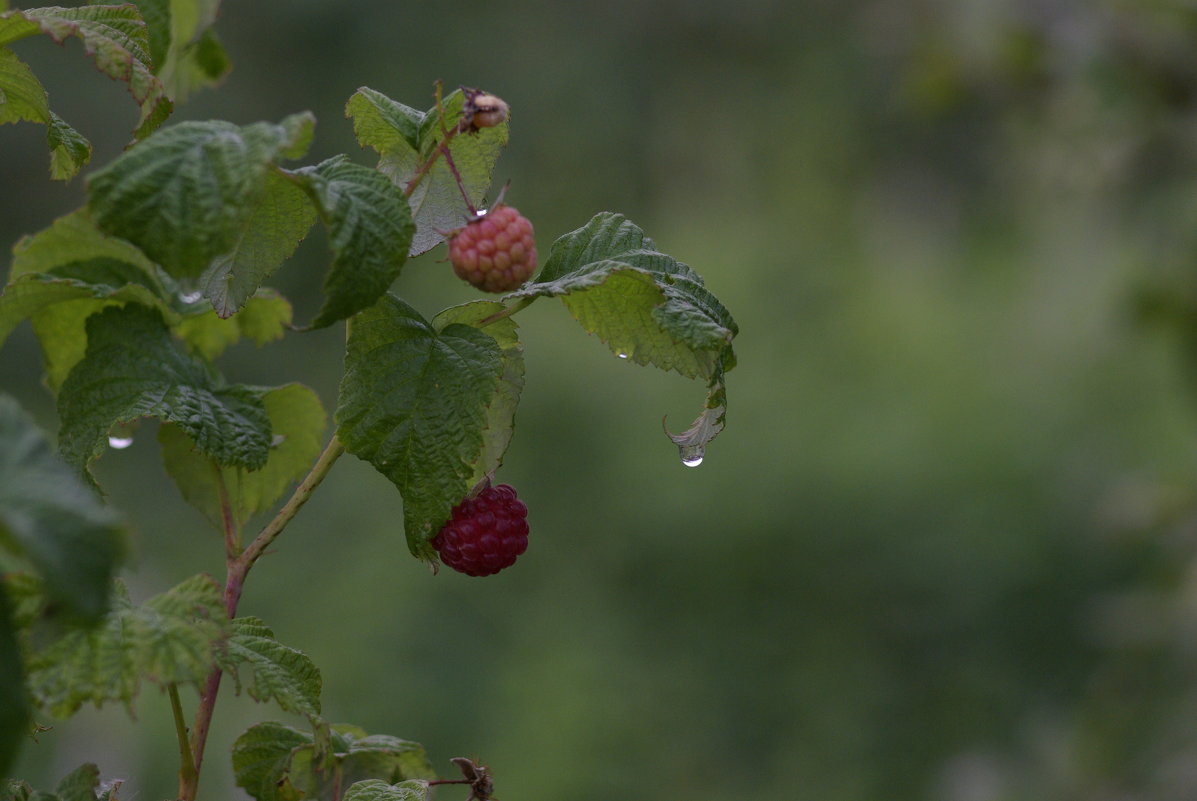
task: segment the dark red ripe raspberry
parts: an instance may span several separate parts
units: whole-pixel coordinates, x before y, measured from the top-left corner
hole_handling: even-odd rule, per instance
[[[512,206],[499,205],[455,233],[449,241],[449,257],[457,276],[484,291],[500,293],[514,290],[528,280],[536,270],[537,256],[532,224]]]
[[[487,576],[511,566],[526,549],[529,529],[526,519],[527,508],[517,497],[515,490],[505,483],[482,490],[476,497],[465,499],[452,510],[451,518],[431,542],[446,565],[460,572],[473,576]]]

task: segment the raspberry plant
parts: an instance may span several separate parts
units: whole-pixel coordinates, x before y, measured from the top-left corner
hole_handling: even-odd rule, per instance
[[[242,126],[216,120],[160,127],[185,94],[220,81],[229,63],[212,30],[218,0],[146,0],[118,5],[12,10],[0,2],[0,121],[46,125],[51,178],[69,180],[90,162],[91,144],[49,108],[45,90],[10,46],[26,36],[78,37],[99,70],[125,83],[142,113],[125,154],[86,175],[87,204],[16,243],[0,306],[0,343],[21,321],[30,320],[44,356],[45,379],[61,417],[56,450],[12,399],[0,396],[0,765],[4,771],[41,722],[70,715],[85,703],[132,705],[144,681],[169,695],[179,744],[178,799],[196,799],[209,727],[222,685],[308,719],[305,729],[267,721],[251,727],[234,744],[231,764],[237,784],[258,801],[308,798],[380,801],[426,800],[435,784],[468,784],[473,798],[489,797],[494,785],[485,767],[456,757],[465,779],[440,779],[419,744],[322,718],[320,672],[303,653],[277,641],[267,623],[238,609],[249,573],[345,452],[368,461],[402,494],[406,546],[416,558],[482,575],[507,567],[527,544],[526,510],[506,485],[490,487],[510,439],[525,375],[516,314],[540,298],[553,297],[618,356],[706,381],[707,399],[693,426],[671,438],[687,464],[696,463],[725,422],[724,373],[733,366],[734,320],[690,267],[659,251],[641,229],[619,214],[604,212],[553,242],[536,276],[531,222],[497,200],[491,210],[517,235],[511,242],[482,227],[496,160],[509,139],[509,107],[496,95],[468,88],[443,95],[438,82],[433,107],[423,112],[362,87],[344,108],[360,144],[379,153],[374,167],[341,155],[310,166],[283,166],[303,158],[315,132],[312,113]],[[155,417],[164,465],[185,500],[203,512],[221,534],[227,569],[223,583],[201,573],[137,605],[116,577],[125,549],[120,516],[105,504],[89,465],[108,448],[120,446],[128,424]],[[329,438],[321,399],[299,382],[273,387],[229,383],[215,365],[225,348],[244,337],[261,345],[346,322],[346,359]],[[475,260],[467,272],[503,276],[479,283],[500,297],[468,300],[427,317],[391,291],[408,260],[432,250],[460,230],[504,256],[499,266]],[[312,320],[296,325],[288,300],[265,285],[317,222],[325,227],[331,252],[320,308]],[[118,790],[87,763],[47,793],[8,779],[2,799],[112,799]],[[274,513],[252,537],[243,530],[253,515]]]

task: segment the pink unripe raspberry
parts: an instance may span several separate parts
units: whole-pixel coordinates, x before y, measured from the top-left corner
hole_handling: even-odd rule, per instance
[[[483,490],[475,497],[465,499],[452,509],[451,518],[431,541],[444,563],[456,570],[471,576],[488,576],[511,566],[526,549],[528,538],[527,508],[517,497],[515,490],[510,485],[500,484]]]
[[[536,270],[537,258],[533,229],[530,222],[511,206],[499,205],[455,233],[449,241],[449,257],[457,276],[484,291],[498,293],[512,291],[528,280]]]

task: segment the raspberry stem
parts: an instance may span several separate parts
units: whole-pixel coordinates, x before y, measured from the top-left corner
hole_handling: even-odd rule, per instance
[[[405,186],[404,195],[409,198],[418,184],[428,173],[438,157],[443,155],[471,216],[476,216],[477,212],[464,186],[464,182],[453,160],[448,144],[460,131],[459,125],[449,130],[445,123],[445,115],[442,98],[442,81],[436,80],[435,87],[436,108],[442,137],[428,157]]]
[[[512,316],[530,305],[536,300],[538,296],[527,296],[519,299],[511,305],[505,307],[499,311],[480,320],[476,325],[477,328],[481,328],[505,318]]]

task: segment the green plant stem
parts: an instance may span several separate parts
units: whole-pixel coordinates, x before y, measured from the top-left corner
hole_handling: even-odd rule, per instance
[[[226,553],[226,579],[224,598],[228,620],[234,620],[246,577],[253,565],[312,495],[317,486],[322,482],[335,462],[344,452],[344,446],[334,434],[309,472],[296,488],[290,498],[243,552],[231,547]],[[185,759],[181,772],[179,801],[195,801],[206,742],[223,673],[219,666],[214,666],[203,687],[190,738],[190,759]],[[233,542],[229,529],[231,517],[226,519],[225,530],[226,542]],[[192,773],[188,782],[184,782],[182,776],[187,765],[191,766]]]
[[[537,296],[530,296],[521,298],[511,305],[504,308],[499,311],[480,320],[476,325],[477,328],[482,328],[490,324],[511,316],[526,308],[539,297]]]
[[[187,793],[193,793],[197,780],[197,774],[193,760],[189,738],[177,685],[172,683],[168,685],[168,693],[170,700],[180,754],[179,787],[179,798],[189,797]]]

